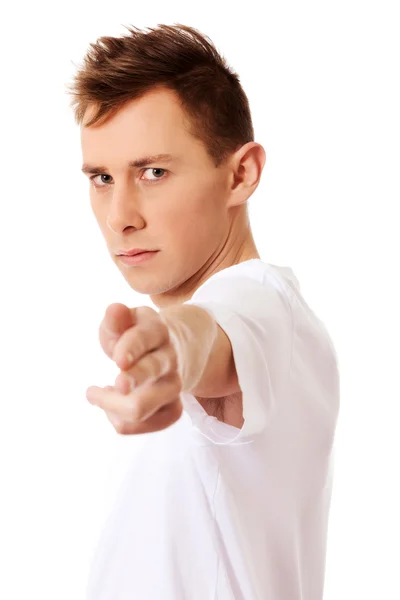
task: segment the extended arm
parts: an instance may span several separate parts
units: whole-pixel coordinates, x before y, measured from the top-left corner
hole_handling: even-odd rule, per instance
[[[209,312],[199,306],[191,305],[175,305],[168,308],[160,310],[160,316],[167,325],[172,339],[177,350],[182,380],[182,392],[188,392],[206,398],[217,398],[235,393],[240,391],[231,344],[227,335],[214,319]]]

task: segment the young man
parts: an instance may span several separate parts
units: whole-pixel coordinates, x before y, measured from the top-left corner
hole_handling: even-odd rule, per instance
[[[107,308],[100,330],[100,344],[121,370],[113,386],[88,388],[88,400],[103,409],[119,434],[152,433],[127,479],[101,539],[91,573],[88,596],[89,600],[322,600],[328,518],[331,494],[333,443],[339,407],[339,377],[335,351],[325,327],[305,302],[291,268],[272,265],[261,260],[251,234],[246,203],[259,184],[265,161],[264,147],[255,142],[248,101],[237,76],[223,61],[209,39],[190,27],[162,25],[144,32],[131,27],[124,38],[101,38],[90,50],[72,88],[76,121],[80,124],[84,171],[90,178],[91,205],[111,257],[132,289],[149,296],[159,311],[146,307],[132,308],[116,303]],[[132,250],[136,257],[122,255]]]

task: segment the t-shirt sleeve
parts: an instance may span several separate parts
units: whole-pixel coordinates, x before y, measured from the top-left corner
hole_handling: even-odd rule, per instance
[[[244,424],[241,429],[226,424],[207,413],[192,394],[183,394],[184,408],[191,418],[193,426],[214,443],[225,444],[246,438],[251,438],[266,430],[281,397],[285,392],[289,372],[292,343],[292,312],[289,300],[283,289],[273,282],[262,283],[249,277],[237,276],[211,279],[195,292],[191,300],[184,303],[197,305],[207,310],[225,332],[231,343],[239,384],[242,394]]]

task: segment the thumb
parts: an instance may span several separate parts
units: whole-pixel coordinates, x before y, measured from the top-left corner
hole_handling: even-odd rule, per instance
[[[103,320],[102,326],[104,330],[108,335],[119,338],[126,330],[135,324],[135,319],[134,310],[129,309],[126,305],[119,303],[113,303],[107,307],[104,319]]]

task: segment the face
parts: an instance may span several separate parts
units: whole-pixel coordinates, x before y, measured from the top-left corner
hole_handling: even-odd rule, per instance
[[[229,193],[227,167],[215,167],[203,144],[189,132],[187,120],[174,93],[164,89],[150,92],[140,99],[130,102],[106,123],[92,128],[81,127],[82,161],[92,167],[101,167],[97,173],[89,173],[91,206],[112,258],[131,287],[140,293],[149,294],[157,305],[162,306],[161,295],[170,298],[194,293],[189,288],[199,282],[217,257],[222,253],[230,232],[230,215],[227,203]],[[133,248],[159,250],[150,259],[135,265],[126,265],[115,253]],[[164,158],[129,167],[128,162],[160,154],[169,154],[170,158]]]

